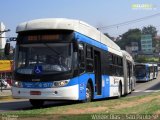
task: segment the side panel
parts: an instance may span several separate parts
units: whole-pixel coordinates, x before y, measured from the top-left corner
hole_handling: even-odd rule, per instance
[[[123,93],[124,89],[124,81],[123,77],[119,77],[111,76],[109,77],[110,79],[110,97],[118,96],[118,90],[120,80],[122,83],[122,95],[124,92]]]
[[[102,89],[103,97],[105,98],[106,97],[110,97],[110,77],[106,75],[102,75]]]
[[[128,83],[129,85],[128,80],[127,67],[127,62],[126,57],[127,56],[123,55],[123,65],[124,79],[124,94],[127,94],[128,92],[128,88],[127,90],[128,87]]]

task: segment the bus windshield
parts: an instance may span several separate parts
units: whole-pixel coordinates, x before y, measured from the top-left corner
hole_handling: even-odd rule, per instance
[[[71,56],[71,44],[69,43],[58,43],[50,44],[44,43],[42,44],[21,44],[19,47],[17,61],[16,59],[17,64],[16,65],[17,73],[24,74],[34,74],[34,70],[36,66],[40,66],[42,70],[42,74],[50,74],[62,72],[66,72],[71,70],[72,57]]]
[[[144,77],[146,74],[145,66],[143,65],[136,65],[135,67],[135,71],[136,77]]]

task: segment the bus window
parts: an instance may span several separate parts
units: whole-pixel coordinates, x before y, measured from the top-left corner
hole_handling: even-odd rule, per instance
[[[94,67],[93,62],[93,51],[92,47],[87,46],[86,49],[86,71],[89,72],[93,72]]]
[[[85,57],[84,48],[84,44],[80,43],[79,46],[79,72],[82,73],[85,71]]]

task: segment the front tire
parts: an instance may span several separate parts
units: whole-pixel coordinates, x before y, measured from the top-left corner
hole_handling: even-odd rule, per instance
[[[88,82],[86,89],[86,99],[82,101],[84,103],[93,101],[92,100],[92,89],[90,84]]]
[[[43,100],[31,99],[29,100],[32,106],[38,108],[43,106],[44,105],[44,101]]]

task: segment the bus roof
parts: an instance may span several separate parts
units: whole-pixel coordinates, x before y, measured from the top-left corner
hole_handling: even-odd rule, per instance
[[[72,30],[78,32],[91,38],[108,46],[109,47],[114,49],[120,51],[120,47],[110,39],[107,37],[102,33],[95,28],[84,22],[79,20],[68,19],[64,18],[48,18],[44,19],[38,19],[30,21],[25,22],[18,25],[16,31],[17,33],[25,31],[36,30],[57,30],[55,29],[64,30]]]

